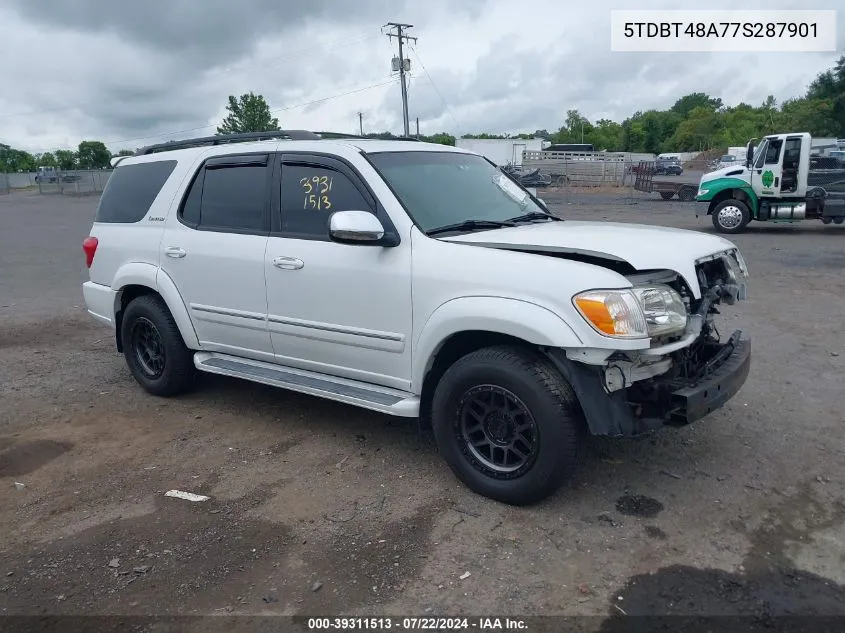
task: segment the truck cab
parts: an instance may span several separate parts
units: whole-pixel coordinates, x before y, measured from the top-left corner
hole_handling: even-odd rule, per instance
[[[748,143],[745,163],[721,168],[702,176],[696,200],[708,205],[697,205],[696,217],[704,213],[711,216],[715,229],[722,233],[737,233],[742,231],[751,220],[782,222],[793,222],[808,219],[820,219],[825,224],[833,223],[840,224],[845,220],[845,192],[840,191],[845,185],[845,166],[814,163],[811,159],[812,139],[810,133],[788,133],[765,136],[758,144],[754,138]]]
[[[804,198],[807,191],[810,160],[811,136],[805,132],[801,134],[783,134],[766,137],[755,148],[753,144],[749,144],[750,160],[745,161],[749,171],[751,187],[758,198]]]

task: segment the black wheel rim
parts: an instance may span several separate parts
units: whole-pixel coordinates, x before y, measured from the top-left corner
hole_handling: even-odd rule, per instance
[[[536,458],[538,443],[537,427],[534,418],[526,406],[515,394],[504,388],[492,385],[479,385],[468,390],[461,398],[458,409],[458,434],[466,449],[482,469],[503,476],[512,475],[531,466]]]
[[[131,332],[132,350],[141,370],[149,379],[155,379],[161,376],[165,367],[165,352],[162,338],[156,326],[148,319],[144,317],[138,317],[132,325]]]

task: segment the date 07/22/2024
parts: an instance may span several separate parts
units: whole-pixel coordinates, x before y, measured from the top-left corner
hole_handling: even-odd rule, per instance
[[[333,178],[326,176],[316,176],[302,178],[299,182],[303,189],[304,193],[304,198],[303,209],[326,210],[330,210],[332,206],[329,195],[332,187]]]

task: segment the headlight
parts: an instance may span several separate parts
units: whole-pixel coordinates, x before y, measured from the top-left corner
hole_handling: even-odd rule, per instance
[[[600,290],[581,293],[575,296],[573,301],[580,314],[600,333],[609,336],[620,338],[644,338],[648,336],[647,325],[641,306],[631,290]]]
[[[701,188],[698,189],[697,196],[699,197],[707,194],[709,190],[704,188],[699,187]]]
[[[685,329],[687,324],[687,311],[679,295],[668,286],[654,285],[622,290],[597,290],[580,293],[573,298],[573,303],[586,321],[601,334],[617,338],[641,338],[664,335]]]
[[[634,287],[633,291],[643,309],[649,335],[654,336],[660,336],[684,330],[687,325],[688,317],[686,307],[677,292],[668,286],[656,285],[649,287]]]

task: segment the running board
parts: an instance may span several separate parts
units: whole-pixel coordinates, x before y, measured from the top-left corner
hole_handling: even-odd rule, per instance
[[[419,397],[411,393],[362,382],[279,365],[212,352],[197,352],[194,356],[194,363],[197,369],[210,373],[243,379],[337,401],[388,414],[405,417],[418,417],[420,405]]]

